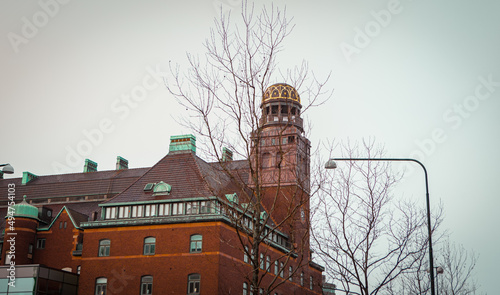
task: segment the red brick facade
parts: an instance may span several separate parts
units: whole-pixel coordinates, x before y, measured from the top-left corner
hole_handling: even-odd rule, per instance
[[[265,228],[265,236],[258,250],[260,286],[264,294],[321,294],[322,267],[312,262],[309,246],[309,141],[304,137],[300,115],[300,99],[290,86],[283,84],[272,85],[273,92],[263,100],[262,141],[253,147],[250,164],[246,160],[236,161],[228,160],[227,166],[221,169],[220,163],[208,163],[197,157],[194,136],[175,136],[172,140],[170,153],[151,168],[110,171],[36,177],[29,180],[0,180],[0,188],[15,184],[18,194],[28,195],[23,208],[38,217],[16,217],[16,264],[39,264],[80,274],[78,285],[78,295],[92,295],[104,290],[109,294],[207,294],[249,294],[253,268],[248,250],[251,246],[249,234],[242,233],[258,224]],[[254,194],[247,194],[251,187],[248,165],[257,165],[262,173],[263,186],[262,201],[257,209],[246,210]],[[5,232],[1,259],[3,263],[10,246],[8,224],[4,223]],[[225,174],[224,169],[236,171],[247,187],[243,187]],[[8,207],[0,199],[0,213],[5,213]],[[240,214],[240,224],[234,223],[233,214]],[[273,96],[283,88],[283,95]],[[253,212],[261,212],[258,217],[253,216]],[[239,203],[238,194],[245,200]],[[257,163],[256,159],[265,160]]]

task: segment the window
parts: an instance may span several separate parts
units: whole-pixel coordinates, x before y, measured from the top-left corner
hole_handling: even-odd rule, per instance
[[[159,208],[158,213],[159,216],[165,216],[170,215],[170,204],[159,204]]]
[[[64,229],[68,228],[67,227],[67,222],[65,220],[64,225]]]
[[[279,270],[278,261],[275,261],[275,265],[274,274],[277,275],[278,275]]]
[[[284,275],[284,266],[283,262],[280,262],[280,277],[282,277],[283,279]]]
[[[155,216],[156,214],[156,205],[145,205],[145,212],[144,216],[146,217]]]
[[[270,271],[271,264],[270,261],[270,256],[267,256],[266,259],[266,269],[269,273]]]
[[[198,214],[199,212],[199,202],[190,202],[186,203],[186,214]]]
[[[33,244],[30,243],[28,247],[28,254],[33,254]]]
[[[77,268],[77,274],[80,275],[81,269],[81,265],[78,265]]]
[[[153,281],[153,277],[151,276],[143,276],[141,279],[141,295],[145,295],[152,294]]]
[[[173,203],[172,206],[172,215],[179,215],[184,214],[184,203]]]
[[[132,206],[132,216],[133,218],[138,217],[142,217],[143,215],[143,206],[139,205],[140,206]]]
[[[310,289],[313,290],[313,278],[314,277],[310,276],[310,282],[309,280],[310,284]]]
[[[45,244],[46,240],[45,238],[41,239],[37,239],[37,244],[36,248],[39,249],[43,249],[45,248]]]
[[[264,267],[264,262],[265,264],[264,259],[264,254],[262,253],[260,253],[260,267],[263,271]]]
[[[200,274],[190,274],[188,277],[188,290],[187,294],[189,295],[193,295],[200,294],[200,282],[201,278]]]
[[[121,206],[120,208],[119,206],[118,217],[119,218],[129,218],[131,210],[130,211],[130,206]]]
[[[106,295],[107,279],[108,278],[97,278],[96,280],[95,295]]]
[[[192,235],[190,241],[190,253],[198,253],[202,252],[202,235],[201,235],[195,234],[197,235]]]
[[[305,273],[301,272],[300,277],[300,285],[303,286],[304,286],[304,274]]]
[[[215,213],[215,207],[213,202],[211,201],[203,201],[201,202],[200,203],[200,213],[203,214],[211,213]]]
[[[243,285],[243,295],[248,295],[248,283],[244,282]]]
[[[146,255],[154,255],[155,253],[155,244],[156,240],[155,237],[148,237],[144,239],[144,249],[143,254]]]
[[[59,224],[59,229],[62,229],[63,225],[63,223],[61,220]]]
[[[115,219],[116,217],[116,207],[109,207],[105,209],[105,213],[106,213],[105,219]]]
[[[293,267],[291,266],[289,266],[289,281],[293,281]]]
[[[248,254],[249,248],[248,250],[248,246],[245,246],[244,255],[244,262],[247,263],[248,263],[248,257],[249,259],[247,252]]]
[[[104,239],[106,240],[101,240],[99,243],[99,251],[98,256],[100,257],[109,256],[110,254],[110,240],[108,239]]]

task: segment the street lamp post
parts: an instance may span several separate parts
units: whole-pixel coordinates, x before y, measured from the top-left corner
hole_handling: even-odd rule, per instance
[[[432,241],[432,231],[431,222],[430,205],[428,183],[428,178],[427,171],[424,165],[419,161],[414,159],[406,158],[333,158],[328,160],[324,167],[327,169],[333,169],[337,168],[336,161],[397,161],[414,162],[420,165],[423,169],[425,177],[426,196],[427,214],[428,235],[429,243],[430,276],[431,290],[431,295],[435,295],[434,272],[433,258]]]
[[[0,167],[4,167],[0,169],[0,179],[4,178],[3,177],[3,174],[13,174],[14,172],[14,168],[9,164],[0,164]]]

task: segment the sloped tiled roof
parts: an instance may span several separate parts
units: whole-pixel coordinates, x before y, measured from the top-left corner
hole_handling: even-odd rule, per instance
[[[230,179],[223,173],[215,168],[214,165],[207,163],[192,153],[170,153],[153,166],[147,172],[124,191],[110,200],[106,204],[128,202],[137,202],[167,199],[180,199],[196,197],[208,197],[224,193],[226,189],[229,189]],[[162,181],[170,185],[172,189],[169,195],[154,196],[152,192],[145,192],[144,187],[149,183],[157,183]],[[235,191],[226,191],[229,193]]]
[[[7,200],[7,185],[14,182],[16,189],[16,196],[22,197],[23,195],[27,195],[29,199],[44,197],[75,196],[76,195],[91,195],[113,193],[117,193],[122,191],[132,182],[144,173],[149,168],[136,168],[138,169],[115,170],[84,173],[76,173],[56,175],[41,176],[22,186],[22,178],[4,179],[0,180],[0,200]]]

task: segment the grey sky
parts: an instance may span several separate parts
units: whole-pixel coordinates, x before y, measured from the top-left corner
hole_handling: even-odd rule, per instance
[[[390,157],[416,157],[425,163],[429,172],[432,204],[443,202],[446,213],[444,227],[450,230],[452,239],[481,254],[476,274],[484,292],[495,294],[500,256],[497,249],[500,241],[498,230],[500,200],[494,186],[499,181],[500,145],[500,32],[500,1],[403,0],[399,1],[345,1],[274,1],[280,7],[287,6],[288,15],[293,16],[296,27],[286,44],[280,64],[283,69],[298,64],[305,59],[320,78],[332,71],[330,87],[335,89],[333,98],[323,107],[310,111],[309,118],[313,125],[310,138],[314,145],[327,139],[357,139],[372,136],[385,145]],[[2,115],[0,163],[10,162],[16,169],[15,178],[27,171],[40,175],[55,173],[61,167],[74,172],[82,171],[84,157],[99,162],[98,170],[113,169],[117,155],[129,159],[131,167],[151,166],[168,152],[169,136],[191,132],[179,126],[172,117],[182,115],[183,111],[152,73],[165,70],[169,61],[184,63],[186,51],[203,54],[201,43],[207,36],[219,4],[239,12],[240,0],[134,1],[64,1],[25,1],[5,0],[0,2],[0,107]],[[404,181],[406,196],[419,198],[424,196],[422,174],[417,170]],[[142,102],[128,102],[126,98],[143,86],[149,87],[146,94],[137,92]],[[85,134],[95,135],[90,145],[82,143],[89,140]],[[103,137],[96,137],[95,128],[101,128]],[[89,153],[82,156],[78,149]]]

